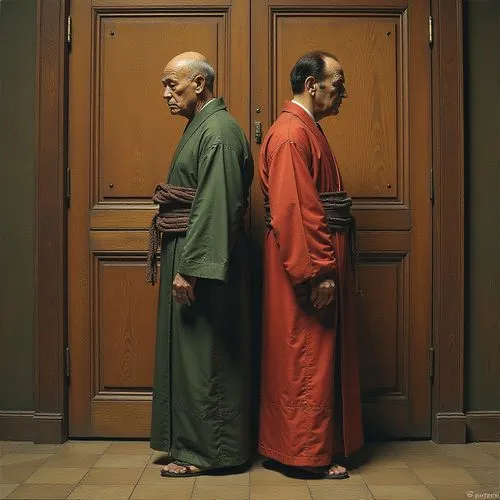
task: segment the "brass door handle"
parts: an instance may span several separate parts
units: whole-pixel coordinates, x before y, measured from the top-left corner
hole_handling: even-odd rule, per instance
[[[259,121],[255,121],[254,124],[254,132],[255,142],[258,144],[260,144],[262,140],[262,123]]]

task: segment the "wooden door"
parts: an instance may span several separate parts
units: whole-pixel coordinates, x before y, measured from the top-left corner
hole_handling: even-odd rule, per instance
[[[367,0],[352,2],[345,0],[255,0],[252,4],[252,85],[251,120],[262,123],[264,134],[280,112],[283,101],[290,98],[289,73],[298,57],[308,50],[319,49],[334,53],[344,66],[349,96],[343,103],[340,115],[323,120],[322,127],[339,162],[347,190],[354,199],[361,258],[359,276],[363,297],[359,305],[362,318],[359,334],[364,421],[367,437],[376,438],[429,437],[431,420],[429,361],[431,306],[431,204],[429,186],[431,162],[430,81],[430,51],[428,43],[429,2],[418,0]],[[261,196],[258,184],[254,183],[252,195],[253,202],[252,231],[254,241],[259,241],[264,232]],[[253,155],[258,156],[259,146],[254,144]]]
[[[70,60],[69,107],[69,165],[72,189],[68,219],[68,274],[69,342],[71,357],[71,371],[69,389],[70,436],[149,437],[158,288],[145,284],[145,261],[147,246],[147,231],[154,209],[150,199],[155,185],[164,180],[168,172],[169,162],[186,122],[181,118],[172,117],[162,99],[163,88],[160,80],[164,66],[176,54],[190,49],[206,55],[217,71],[216,92],[225,98],[230,111],[243,126],[249,123],[248,108],[249,82],[249,0],[71,0],[73,35]]]

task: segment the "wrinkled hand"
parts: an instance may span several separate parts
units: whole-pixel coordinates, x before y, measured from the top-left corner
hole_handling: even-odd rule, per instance
[[[181,304],[190,306],[195,300],[194,288],[197,280],[197,278],[195,277],[184,275],[177,273],[174,278],[172,286],[172,296],[177,302]]]
[[[335,283],[333,279],[324,279],[320,281],[312,284],[311,301],[312,305],[317,309],[321,309],[325,307],[330,304],[333,300],[335,296]]]

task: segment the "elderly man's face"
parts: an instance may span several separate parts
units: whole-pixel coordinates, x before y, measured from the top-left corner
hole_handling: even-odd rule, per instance
[[[347,92],[345,88],[345,78],[342,68],[338,62],[332,59],[325,60],[325,78],[319,84],[318,89],[315,95],[314,104],[315,110],[322,118],[331,115],[338,115],[342,101],[347,96]]]
[[[184,66],[179,64],[169,65],[165,68],[162,80],[165,89],[162,97],[167,101],[171,114],[183,116],[190,119],[194,116],[198,97],[196,92],[197,84],[190,76],[188,69]]]

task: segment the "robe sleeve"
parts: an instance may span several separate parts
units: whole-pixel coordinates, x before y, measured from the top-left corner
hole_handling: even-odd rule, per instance
[[[292,141],[285,141],[275,150],[269,160],[268,179],[268,190],[273,230],[285,269],[294,286],[322,275],[332,275],[337,269],[332,236],[327,227],[325,214],[309,168],[309,163],[304,152]]]
[[[226,281],[229,257],[230,252],[242,223],[243,197],[243,186],[240,162],[237,154],[232,148],[218,139],[200,159],[198,167],[198,183],[197,192],[191,210],[190,219],[186,235],[185,243],[180,262],[179,273],[200,278],[214,279]]]

